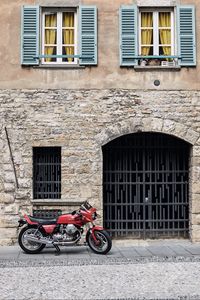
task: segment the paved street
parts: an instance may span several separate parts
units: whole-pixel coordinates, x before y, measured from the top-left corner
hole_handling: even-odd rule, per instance
[[[177,241],[170,240],[168,241],[156,241],[114,242],[112,250],[109,255],[103,256],[92,253],[88,247],[79,247],[61,248],[61,255],[55,256],[55,250],[51,248],[44,249],[42,253],[37,255],[28,255],[23,253],[18,246],[4,247],[0,247],[0,299],[66,299],[143,299],[200,299],[200,244],[192,244],[188,241],[181,240]]]

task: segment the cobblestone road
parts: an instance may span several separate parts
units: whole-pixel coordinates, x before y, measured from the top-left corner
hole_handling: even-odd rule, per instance
[[[185,259],[176,261],[172,261],[161,259],[157,261],[139,260],[135,260],[125,261],[118,259],[114,261],[110,261],[108,265],[105,261],[94,261],[89,264],[78,265],[78,262],[71,265],[62,261],[54,264],[54,262],[49,263],[44,261],[41,265],[35,261],[35,264],[32,260],[30,268],[28,260],[22,264],[6,261],[0,265],[0,299],[38,300],[65,299],[157,299],[200,299],[200,266],[199,259],[195,260]]]

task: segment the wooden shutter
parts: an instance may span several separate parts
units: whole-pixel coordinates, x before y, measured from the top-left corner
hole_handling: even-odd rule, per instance
[[[137,60],[133,57],[137,56],[138,52],[137,23],[137,8],[136,4],[131,6],[121,6],[119,16],[120,14],[120,65],[123,66],[133,66],[138,64],[138,60]]]
[[[35,58],[38,56],[39,52],[39,6],[23,6],[22,9],[22,30],[21,55],[21,64],[24,65],[38,65],[39,61],[39,60]]]
[[[97,65],[97,10],[96,6],[80,6],[79,9],[79,23],[80,29],[79,33],[80,53],[81,57],[80,61],[80,65]]]
[[[196,42],[195,21],[195,7],[191,5],[192,6],[178,6],[177,9],[178,32],[179,50],[179,54],[181,57],[180,65],[183,66],[196,66]]]

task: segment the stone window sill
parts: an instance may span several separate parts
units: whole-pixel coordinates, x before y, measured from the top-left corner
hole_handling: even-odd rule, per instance
[[[55,69],[53,70],[58,69],[74,70],[79,69],[85,69],[85,66],[75,65],[41,65],[37,66],[33,66],[33,68],[40,69]]]
[[[136,71],[151,71],[155,70],[158,71],[156,70],[161,71],[180,71],[181,69],[181,67],[179,66],[168,67],[164,66],[135,66],[134,69]]]
[[[78,206],[82,204],[84,202],[82,201],[75,201],[56,199],[55,200],[51,199],[35,199],[30,202],[34,205],[41,205],[58,206],[74,206],[78,205]]]

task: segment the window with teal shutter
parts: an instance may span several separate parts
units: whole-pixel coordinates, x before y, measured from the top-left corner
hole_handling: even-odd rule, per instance
[[[179,50],[179,54],[181,58],[180,63],[181,66],[196,66],[196,42],[195,21],[195,7],[193,6],[178,6],[177,9],[178,32]]]
[[[58,8],[52,7],[42,8],[32,5],[34,6],[22,6],[22,21],[21,64],[24,65],[41,65],[45,64],[52,65],[70,65],[74,64],[87,65],[97,65],[97,10],[96,6],[83,6],[71,8],[69,7]]]
[[[180,66],[196,66],[196,44],[195,21],[195,7],[192,5],[183,5],[177,7],[177,9],[170,7],[138,7],[135,5],[130,6],[120,6],[120,66],[136,66],[148,68],[156,67],[171,68],[175,68],[180,69]],[[175,26],[174,20],[177,20],[177,26]]]
[[[21,55],[21,61],[22,65],[36,65],[40,62],[39,61],[36,57],[38,56],[39,52],[39,6],[23,6],[22,9],[22,28]]]
[[[138,31],[137,22],[137,7],[138,6],[135,5],[131,6],[121,6],[120,9],[120,65],[123,66],[134,66],[138,64],[138,60],[135,59],[135,55],[136,57],[138,53],[138,46],[137,29]]]
[[[94,6],[81,6],[79,7],[79,11],[80,35],[79,33],[80,41],[80,64],[83,65],[97,65],[97,8]]]

